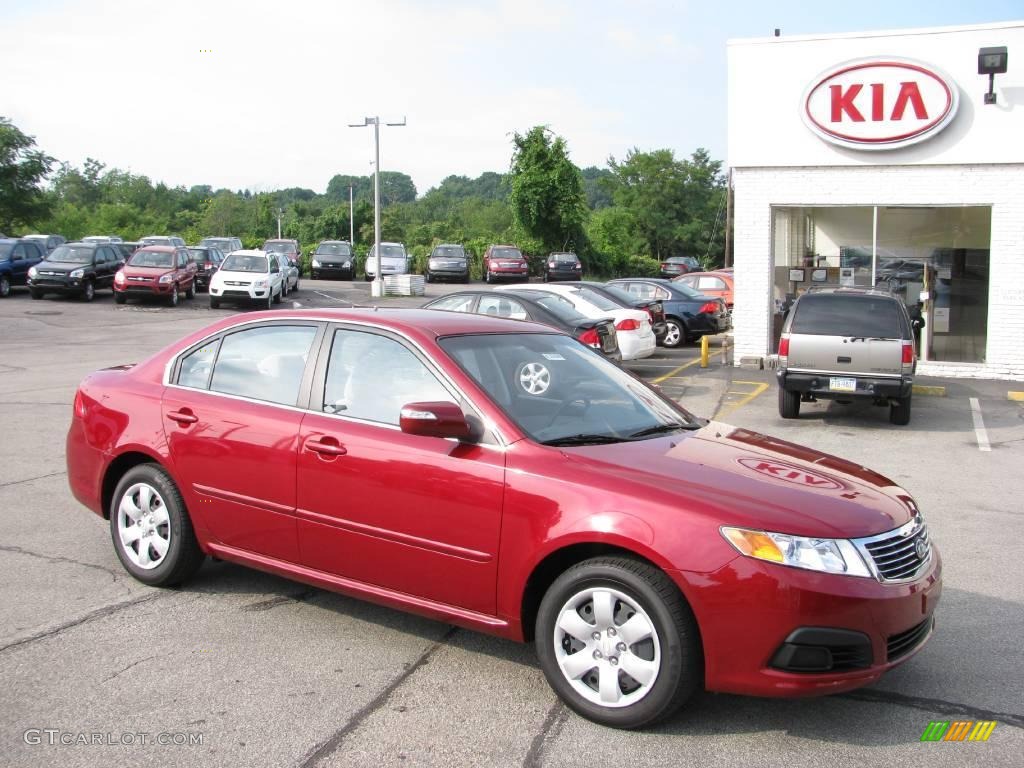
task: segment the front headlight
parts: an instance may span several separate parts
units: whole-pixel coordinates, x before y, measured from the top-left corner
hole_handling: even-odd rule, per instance
[[[28,276],[31,278],[35,278],[37,275],[37,270],[35,266],[33,266],[29,268],[28,272]]]
[[[850,540],[805,537],[762,531],[728,527],[721,527],[722,535],[744,556],[788,566],[827,573],[866,577],[873,576]]]
[[[312,267],[315,268],[320,268],[321,264],[319,260],[315,259],[313,259],[311,263]]]
[[[268,285],[268,280],[260,280],[253,283],[254,288],[258,290],[264,290]]]
[[[69,277],[73,279],[79,279],[84,277],[84,269],[77,269],[69,272]]]
[[[346,268],[350,268],[351,266],[351,261],[346,261],[343,263],[343,267]]]
[[[173,273],[168,273],[163,275],[159,279],[159,284],[167,284],[173,282]]]

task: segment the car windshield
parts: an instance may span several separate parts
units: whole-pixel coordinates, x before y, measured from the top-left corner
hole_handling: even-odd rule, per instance
[[[405,258],[406,254],[403,246],[399,245],[381,245],[381,256],[384,257]]]
[[[899,311],[895,300],[883,297],[827,295],[803,295],[796,306],[791,329],[792,334],[827,335],[861,338],[901,338]]]
[[[269,265],[267,257],[263,256],[240,254],[235,253],[229,256],[225,259],[221,266],[221,270],[225,272],[234,272],[267,273],[269,270]]]
[[[610,311],[622,309],[622,307],[603,295],[587,287],[582,287],[573,291],[578,296],[602,311]]]
[[[323,243],[318,246],[316,253],[318,255],[326,255],[351,256],[351,248],[349,244],[335,243]]]
[[[264,244],[263,250],[270,252],[287,254],[295,251],[293,244],[283,242],[271,243],[269,242]]]
[[[87,264],[93,261],[94,248],[90,248],[63,246],[60,246],[53,251],[47,259],[53,262],[76,263]]]
[[[498,258],[507,259],[523,259],[522,254],[517,248],[497,248],[493,250],[493,255]]]
[[[216,248],[226,253],[231,250],[230,239],[210,238],[205,238],[200,243],[200,247],[211,247]]]
[[[568,253],[558,253],[552,255],[552,260],[563,263],[574,263],[578,261],[578,257],[574,254]]]
[[[126,263],[130,266],[137,267],[162,268],[169,268],[173,266],[173,254],[168,252],[156,251],[149,251],[144,249],[135,252]]]
[[[452,258],[465,259],[465,253],[462,247],[456,246],[435,247],[432,257],[439,258]]]
[[[646,385],[617,366],[566,335],[530,334],[488,334],[451,337],[439,341],[447,353],[525,433],[538,442],[554,445],[596,444],[649,438],[661,433],[700,426],[698,420],[680,407],[666,401]]]

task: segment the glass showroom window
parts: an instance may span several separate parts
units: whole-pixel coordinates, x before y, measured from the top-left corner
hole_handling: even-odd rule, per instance
[[[912,312],[919,308],[927,319],[918,352],[921,359],[954,362],[984,362],[987,329],[991,208],[987,206],[963,207],[877,206],[823,206],[819,207],[774,207],[772,213],[773,283],[776,317],[773,340],[777,343],[782,318],[792,299],[814,286],[879,286],[900,294]]]

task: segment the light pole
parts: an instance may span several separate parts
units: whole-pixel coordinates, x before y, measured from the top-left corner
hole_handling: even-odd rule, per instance
[[[354,222],[353,185],[349,184],[350,198],[350,244],[353,249],[355,245],[354,238]]]
[[[381,272],[381,262],[380,205],[380,184],[379,175],[380,161],[379,134],[380,120],[379,116],[364,117],[364,124],[349,124],[349,127],[364,127],[374,125],[375,158],[374,169],[374,235],[375,275],[371,287],[371,297],[383,297],[383,282]],[[404,117],[401,122],[384,123],[389,126],[406,126],[406,121]]]
[[[281,226],[281,218],[283,213],[283,209],[279,207],[277,218],[277,239],[281,239],[282,235]]]

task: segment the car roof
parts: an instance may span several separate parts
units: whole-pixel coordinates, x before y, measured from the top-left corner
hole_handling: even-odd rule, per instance
[[[117,245],[117,243],[103,242],[93,242],[76,241],[72,242],[67,242],[61,245],[89,248],[94,248],[105,245]]]
[[[319,245],[328,244],[343,244],[350,245],[350,242],[346,240],[324,240],[320,241]]]
[[[265,251],[260,249],[240,249],[232,252],[231,251],[231,255],[256,256],[263,256],[265,257],[269,254]]]
[[[139,252],[165,252],[172,253],[178,251],[178,246],[160,245],[146,245],[139,249]]]
[[[842,295],[846,296],[879,297],[897,300],[903,303],[901,298],[884,289],[869,287],[854,287],[845,286],[841,287],[833,287],[815,288],[804,293],[803,296]]]
[[[702,276],[709,275],[718,277],[733,278],[733,273],[720,270],[708,270],[706,271],[696,271],[687,273],[680,277],[687,278],[697,276]],[[670,282],[678,282],[674,280]]]

